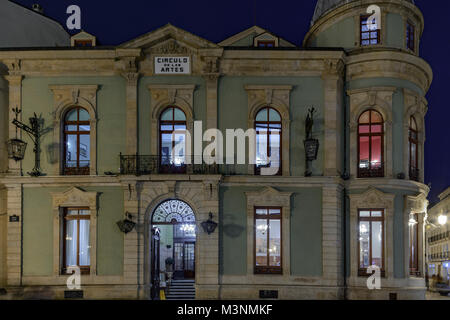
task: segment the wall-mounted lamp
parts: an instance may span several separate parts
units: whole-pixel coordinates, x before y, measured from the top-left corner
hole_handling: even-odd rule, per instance
[[[118,228],[119,226],[120,231],[126,234],[132,231],[136,225],[137,224],[130,219],[132,219],[132,215],[131,214],[127,212],[126,215],[127,218],[123,220],[117,222]]]
[[[209,215],[209,219],[208,220],[201,223],[201,225],[206,233],[208,233],[208,235],[212,234],[215,230],[218,224],[212,220],[213,216],[213,215],[210,211]]]

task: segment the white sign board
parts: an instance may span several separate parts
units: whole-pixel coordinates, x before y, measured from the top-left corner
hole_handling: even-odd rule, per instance
[[[155,74],[191,74],[190,57],[169,57],[155,57]]]

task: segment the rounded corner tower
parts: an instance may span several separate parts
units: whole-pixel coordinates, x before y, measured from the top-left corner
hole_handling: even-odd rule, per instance
[[[343,139],[345,146],[344,173],[349,178],[345,187],[350,201],[345,209],[351,227],[348,231],[350,241],[346,244],[350,259],[347,263],[347,298],[352,299],[424,299],[426,290],[424,276],[427,270],[423,254],[424,250],[423,229],[426,215],[428,188],[424,183],[425,116],[429,107],[425,96],[431,84],[433,76],[430,66],[419,55],[420,39],[424,29],[424,17],[412,0],[318,0],[309,31],[305,37],[303,45],[314,50],[341,49],[345,50],[343,79],[345,104],[343,115],[345,131]],[[371,242],[368,248],[360,229],[378,219],[378,226],[384,227],[378,236],[382,245],[375,250]],[[381,263],[381,290],[368,290],[366,269]],[[412,240],[411,227],[417,228],[418,240]],[[377,218],[371,219],[375,207]],[[419,241],[422,245],[412,244],[412,241]],[[418,223],[410,225],[412,219]],[[417,261],[412,259],[414,251]]]
[[[304,47],[337,47],[346,49],[347,51],[364,48],[369,46],[379,48],[388,48],[406,51],[415,55],[419,55],[419,43],[424,27],[424,19],[422,13],[415,5],[413,0],[386,0],[382,1],[364,0],[318,0],[311,23],[311,27],[304,40]],[[374,12],[374,5],[380,9],[379,16],[381,21],[377,21],[377,27],[378,33],[361,34],[361,27]],[[414,39],[405,39],[408,29],[414,29]]]

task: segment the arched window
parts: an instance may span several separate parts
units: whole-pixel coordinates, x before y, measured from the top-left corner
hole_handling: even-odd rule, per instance
[[[74,107],[67,112],[64,119],[64,156],[63,175],[90,175],[90,117],[88,112],[84,109],[80,107]]]
[[[261,174],[261,168],[277,167],[278,171],[277,175],[281,175],[282,171],[281,164],[281,145],[282,125],[280,113],[271,107],[265,107],[258,112],[255,119],[256,139],[256,159],[255,174]]]
[[[418,156],[418,135],[417,124],[415,118],[411,115],[409,126],[409,175],[411,180],[418,181],[419,179]]]
[[[358,152],[359,156],[358,163],[358,178],[383,177],[384,175],[384,156],[383,152],[384,148],[384,123],[382,115],[378,112],[374,110],[368,110],[360,116],[358,124]]]
[[[187,130],[186,114],[180,109],[176,107],[169,107],[163,111],[160,117],[160,173],[186,173],[186,134],[182,132]],[[175,130],[178,132],[174,134]]]

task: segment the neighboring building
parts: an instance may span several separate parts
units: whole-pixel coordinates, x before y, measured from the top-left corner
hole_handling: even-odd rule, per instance
[[[70,36],[59,23],[43,15],[43,9],[38,5],[34,5],[33,8],[27,8],[8,0],[0,0],[0,30],[3,30],[0,34],[0,48],[14,48],[37,47],[64,47],[70,45]]]
[[[23,161],[8,160],[3,150],[0,166],[0,193],[1,242],[0,287],[7,288],[5,298],[63,298],[70,266],[80,266],[84,298],[144,299],[153,297],[167,258],[173,258],[174,279],[194,279],[197,299],[256,299],[277,293],[278,299],[420,299],[425,298],[423,224],[427,211],[429,189],[423,182],[424,118],[427,111],[426,95],[432,80],[432,69],[419,55],[419,43],[424,27],[423,15],[411,1],[319,1],[303,49],[261,28],[255,26],[216,44],[169,24],[114,48],[95,46],[95,38],[86,33],[72,40],[84,48],[0,50],[0,59],[4,70],[0,103],[1,122],[1,136],[4,141],[16,137],[13,107],[23,108],[20,117],[25,123],[34,113],[42,115],[48,130],[41,140],[41,166],[45,176],[29,177],[34,165],[33,143],[25,133],[19,133],[29,145]],[[188,150],[202,151],[198,144],[188,144],[188,134],[178,133],[174,142],[171,137],[174,130],[187,128],[195,140],[201,140],[201,130],[194,130],[194,121],[201,121],[205,129],[257,129],[255,165],[207,164],[189,164]],[[316,107],[312,136],[321,143],[316,160],[307,164],[304,141],[311,123],[306,121],[309,107]],[[367,290],[367,270],[372,264],[381,267],[381,290]],[[367,6],[374,4],[381,6],[381,20],[375,30],[367,29]],[[269,155],[279,168],[276,176],[262,176]],[[123,234],[116,223],[126,218],[138,223],[131,232]],[[208,218],[219,224],[209,235],[203,227]],[[417,229],[410,231],[410,219],[417,221]],[[410,232],[416,232],[418,241],[410,241]]]
[[[427,249],[426,251],[428,274],[430,278],[434,275],[442,277],[442,280],[448,284],[450,280],[450,253],[449,249],[450,245],[450,230],[448,218],[450,211],[450,188],[449,188],[439,195],[440,201],[428,210],[428,219],[429,223],[426,228],[427,244]]]

